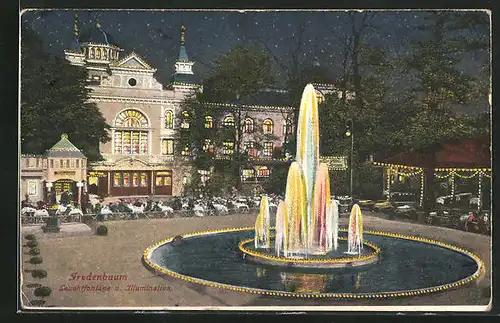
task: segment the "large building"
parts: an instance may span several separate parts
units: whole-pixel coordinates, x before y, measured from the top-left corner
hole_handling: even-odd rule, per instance
[[[190,166],[189,159],[174,150],[176,130],[180,127],[190,127],[177,116],[182,115],[181,106],[186,97],[195,91],[203,90],[196,80],[196,76],[193,71],[194,62],[189,59],[185,45],[185,29],[182,25],[178,57],[173,67],[174,71],[169,84],[161,84],[154,76],[156,69],[150,65],[136,52],[125,54],[109,34],[98,25],[81,35],[71,49],[65,51],[66,58],[71,64],[81,66],[87,69],[89,75],[90,101],[95,102],[110,126],[111,141],[100,145],[100,150],[104,160],[88,164],[88,192],[106,196],[153,195],[157,196],[176,195],[182,194],[183,186],[188,180],[187,176]],[[270,164],[283,161],[273,159],[273,151],[283,145],[285,134],[291,134],[292,127],[287,126],[286,120],[290,120],[294,110],[291,106],[256,102],[249,103],[241,102],[237,105],[229,103],[212,103],[229,112],[216,120],[210,116],[206,115],[207,125],[211,127],[216,123],[233,124],[237,115],[229,111],[243,111],[245,126],[241,149],[247,150],[253,161],[252,166],[242,170],[243,181],[256,182],[269,176],[271,169]],[[235,150],[234,142],[225,142],[222,147],[216,147],[223,158]],[[266,134],[273,135],[265,137],[256,145],[253,133],[258,127]],[[273,91],[268,97],[276,97],[279,92]]]

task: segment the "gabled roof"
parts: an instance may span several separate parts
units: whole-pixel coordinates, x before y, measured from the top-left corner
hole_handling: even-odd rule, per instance
[[[61,140],[56,143],[56,144],[46,151],[45,156],[50,157],[69,157],[86,158],[86,156],[75,146],[68,140],[68,134],[61,134]]]
[[[142,57],[133,51],[119,61],[113,64],[113,66],[125,68],[142,69],[149,70],[153,70],[154,68],[149,65]]]

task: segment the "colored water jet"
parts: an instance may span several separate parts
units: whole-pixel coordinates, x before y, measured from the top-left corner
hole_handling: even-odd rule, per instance
[[[348,234],[348,249],[347,253],[352,254],[356,254],[360,255],[363,249],[363,234],[362,217],[361,210],[358,204],[354,204],[351,211],[349,219]]]
[[[256,221],[255,226],[255,248],[270,248],[270,220],[269,203],[267,195],[263,195],[260,202],[260,207],[259,214]]]

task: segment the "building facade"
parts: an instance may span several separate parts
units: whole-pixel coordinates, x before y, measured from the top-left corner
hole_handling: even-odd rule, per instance
[[[175,136],[178,129],[190,126],[182,120],[182,104],[192,92],[204,90],[196,81],[193,69],[194,62],[188,58],[184,40],[185,28],[181,26],[179,54],[174,66],[174,73],[169,84],[161,84],[154,76],[156,69],[150,65],[135,51],[123,56],[123,50],[114,42],[113,38],[98,25],[77,38],[71,49],[65,51],[66,58],[71,64],[81,66],[88,70],[89,77],[90,101],[96,104],[110,126],[111,141],[99,144],[103,160],[89,164],[87,183],[89,192],[103,196],[158,196],[181,195],[190,173],[189,150],[178,153]],[[247,151],[252,164],[242,169],[242,182],[256,183],[269,177],[273,164],[286,162],[285,158],[273,158],[273,152],[282,147],[286,138],[293,135],[291,124],[294,108],[282,103],[271,103],[277,97],[287,95],[282,91],[268,90],[260,98],[264,97],[264,102],[258,98],[247,98],[247,102],[233,103],[209,103],[224,110],[222,117],[206,116],[206,127],[213,127],[218,123],[225,125],[234,125],[237,120],[243,122],[244,126],[240,149]],[[224,142],[222,147],[213,147],[207,141],[207,149],[216,149],[218,158],[229,158],[236,148],[234,142]],[[264,135],[257,138],[256,133]],[[205,179],[210,175],[203,173]]]
[[[54,200],[59,201],[63,192],[71,193],[74,202],[78,203],[87,178],[87,159],[81,151],[70,142],[67,135],[63,134],[60,141],[48,150],[42,155],[22,155],[20,163],[21,174],[20,187],[20,194],[21,198],[33,202]]]

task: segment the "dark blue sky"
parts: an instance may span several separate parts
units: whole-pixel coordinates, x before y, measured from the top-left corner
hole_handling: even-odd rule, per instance
[[[298,37],[301,26],[305,26],[300,59],[310,65],[318,65],[330,71],[334,77],[341,63],[341,41],[345,35],[350,33],[350,23],[346,11],[99,11],[88,11],[58,10],[56,11],[27,11],[20,18],[29,24],[41,36],[48,51],[57,55],[63,55],[63,50],[70,46],[73,35],[73,15],[76,11],[79,15],[80,34],[87,28],[94,26],[97,18],[103,29],[110,33],[126,52],[134,50],[142,56],[157,69],[160,75],[170,75],[178,52],[181,20],[186,28],[186,47],[191,60],[195,60],[195,72],[201,76],[205,74],[217,56],[223,54],[237,44],[258,41],[265,43],[275,56],[286,63],[298,42]],[[375,28],[367,29],[362,40],[370,45],[380,47],[388,53],[391,60],[395,60],[410,51],[410,41],[423,35],[416,27],[424,22],[425,11],[378,11],[371,22]],[[488,56],[484,54],[467,57],[462,67],[466,74],[476,74],[479,66]],[[409,84],[407,76],[396,72],[388,84]],[[284,80],[280,70],[277,66],[274,72],[278,81]],[[358,24],[364,13],[356,13],[356,19]]]

